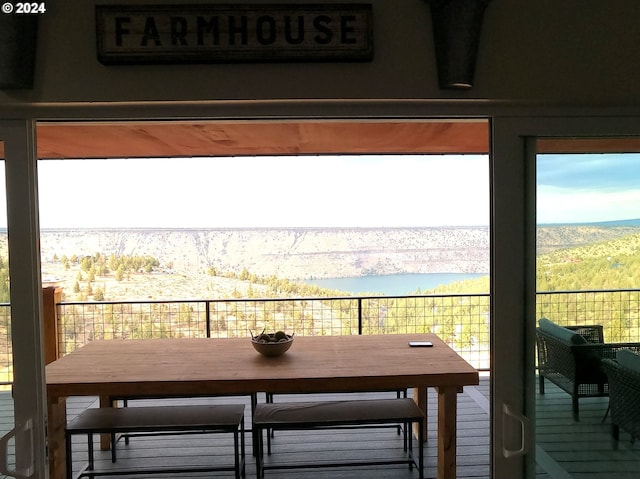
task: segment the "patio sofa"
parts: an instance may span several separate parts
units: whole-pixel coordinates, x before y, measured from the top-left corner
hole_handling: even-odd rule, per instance
[[[630,434],[632,443],[636,438],[640,438],[640,355],[629,350],[619,350],[616,356],[616,360],[603,359],[602,366],[608,377],[609,382],[611,424],[611,433],[614,440],[618,442],[620,428]]]
[[[615,359],[617,350],[628,349],[640,352],[640,343],[604,343],[602,325],[590,325],[563,327],[546,318],[541,318],[536,333],[539,375],[539,394],[544,394],[544,383],[547,379],[571,395],[573,416],[574,420],[579,420],[579,399],[587,397],[600,397],[609,395],[609,385],[607,375],[601,365],[604,358]]]

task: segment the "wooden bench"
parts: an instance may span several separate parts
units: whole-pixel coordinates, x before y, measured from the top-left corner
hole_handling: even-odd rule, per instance
[[[421,479],[423,475],[424,456],[423,451],[423,429],[425,418],[424,414],[412,399],[399,398],[401,399],[355,400],[306,402],[288,402],[257,404],[253,418],[253,426],[258,442],[256,462],[257,478],[262,479],[266,469],[281,469],[399,464],[408,464],[410,469],[416,466]],[[418,423],[419,436],[418,441],[418,460],[416,461],[413,451],[413,435],[408,433],[408,446],[405,442],[406,458],[370,461],[364,460],[358,461],[315,464],[310,463],[282,464],[275,463],[265,464],[263,432],[271,430],[297,430],[378,424],[382,425],[399,423],[408,424]],[[272,454],[269,446],[268,454]]]
[[[398,435],[404,433],[405,449],[406,451],[406,446],[407,436],[409,429],[405,423],[403,430],[403,425],[399,424],[391,424],[385,425],[373,424],[371,425],[350,425],[344,427],[355,428],[365,428],[373,426],[374,428],[383,427],[393,428],[397,430]],[[396,398],[407,398],[407,389],[397,389],[399,390],[385,391],[375,391],[376,394],[388,392],[393,392]],[[266,392],[265,397],[266,403],[271,403],[275,402],[276,393]],[[273,430],[267,430],[267,448],[270,453],[271,440],[274,436]],[[316,393],[292,392],[287,392],[285,393],[278,393],[279,395],[283,394],[291,396],[291,395],[318,394]],[[362,394],[361,392],[356,394]]]
[[[157,396],[159,395],[116,396],[108,397],[103,401],[101,397],[101,404],[108,405],[111,407],[117,407],[128,408],[130,402],[154,400],[163,400],[203,398],[218,398],[226,396],[233,396],[235,401],[240,396],[246,396],[242,395],[231,394],[227,395],[223,394],[218,394],[214,396],[210,394],[190,394],[188,395],[169,395]],[[114,435],[104,435],[101,441],[101,448],[106,449],[110,448],[113,452],[119,439],[124,439],[125,445],[129,445],[131,437],[152,435],[154,433],[142,432],[136,432],[134,433],[123,433],[118,436]],[[249,397],[252,416],[258,400],[256,392],[245,395]],[[252,432],[249,430],[245,427],[245,432]]]
[[[67,471],[67,479],[72,479],[72,435],[86,434],[88,438],[88,462],[75,477],[107,475],[194,472],[223,471],[234,471],[236,479],[245,476],[244,404],[218,405],[157,406],[120,408],[89,408],[66,425],[65,436]],[[106,433],[113,437],[118,433],[146,433],[162,432],[173,433],[233,433],[234,449],[234,464],[227,466],[200,466],[173,468],[164,467],[160,468],[139,467],[141,468],[94,470],[94,456],[93,435]],[[112,462],[116,462],[116,449],[112,447],[111,456]]]

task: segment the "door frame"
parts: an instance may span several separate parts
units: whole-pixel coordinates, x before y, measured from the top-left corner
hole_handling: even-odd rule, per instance
[[[4,143],[8,247],[10,278],[11,333],[13,348],[13,375],[14,431],[4,438],[14,437],[15,443],[15,465],[10,467],[7,463],[7,442],[3,442],[0,454],[4,459],[0,465],[7,473],[16,477],[48,477],[48,466],[46,454],[46,432],[47,414],[43,348],[42,295],[42,287],[40,261],[38,216],[36,135],[35,120],[16,120],[12,121],[0,121],[0,138]]]
[[[534,349],[533,345],[534,323],[512,318],[529,318],[535,310],[535,137],[640,136],[640,118],[628,116],[549,117],[493,116],[488,113],[482,117],[490,119],[491,145],[489,155],[491,180],[491,348],[492,360],[491,383],[491,407],[492,477],[532,477],[535,470],[534,444],[535,436],[533,428],[522,426],[516,418],[521,417],[533,424],[535,413]],[[13,329],[16,405],[16,423],[26,421],[33,416],[35,477],[47,477],[45,425],[46,421],[46,395],[42,341],[40,268],[35,120],[0,121],[0,139],[5,140],[8,224],[12,239],[9,246],[10,264],[21,265],[11,276],[12,315],[18,327]],[[360,117],[364,120],[384,117],[372,110]],[[444,114],[428,115],[422,112],[421,118],[447,118]],[[118,116],[123,121],[127,119],[125,107]],[[169,120],[176,115],[168,112],[162,117]],[[415,113],[405,116],[408,121],[417,117]],[[310,117],[326,118],[326,114]]]

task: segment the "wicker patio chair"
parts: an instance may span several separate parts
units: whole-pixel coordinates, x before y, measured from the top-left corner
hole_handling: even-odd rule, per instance
[[[605,343],[603,338],[602,325],[584,325],[567,328],[559,326],[546,318],[542,318],[536,332],[539,374],[539,394],[544,394],[544,381],[549,380],[572,396],[573,420],[579,420],[579,399],[587,397],[605,397],[609,395],[609,387],[607,375],[601,366],[603,358],[614,359],[618,350],[625,349],[640,351],[640,343]]]
[[[631,442],[640,437],[640,356],[636,355],[636,359],[631,360],[638,365],[634,367],[621,360],[603,359],[602,366],[608,376],[609,382],[611,425],[611,433],[614,440],[618,442],[620,429],[624,430],[631,435]],[[629,351],[618,355],[619,359],[623,354],[632,355]]]

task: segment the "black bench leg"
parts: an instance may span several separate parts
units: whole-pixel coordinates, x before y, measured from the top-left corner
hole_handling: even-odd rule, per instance
[[[576,392],[573,396],[572,401],[572,405],[573,417],[574,421],[579,421],[579,403],[578,399],[579,399],[577,394]]]
[[[115,433],[111,433],[111,459],[112,463],[116,463],[116,435]]]
[[[244,419],[244,415],[240,425],[241,433],[240,442],[241,440],[241,476],[244,478],[246,475],[246,452],[245,436]]]
[[[601,423],[604,423],[606,420],[610,412],[611,405],[609,401],[609,403],[607,409],[604,416],[601,421]]]
[[[615,424],[612,423],[611,426],[611,434],[612,438],[616,441],[619,441],[619,426]]]
[[[404,451],[407,451],[408,447],[408,438],[411,433],[412,435],[411,428],[413,423],[411,422],[406,422],[408,423],[404,423],[404,430],[403,443]]]
[[[234,431],[233,435],[234,437],[234,467],[235,477],[236,479],[240,479],[240,463],[239,444],[238,431]]]
[[[265,430],[264,431],[267,437],[267,455],[271,455],[272,451],[271,446],[271,442],[269,438],[271,432],[272,434],[273,430],[274,429],[265,428]],[[262,444],[263,436],[262,438],[262,433],[261,431],[260,438]]]
[[[271,440],[274,436],[274,430],[272,429],[267,428],[265,429],[267,440],[267,445],[268,453],[271,454]],[[265,400],[266,404],[273,403],[274,399],[273,393],[267,393],[269,392],[265,393]]]
[[[252,449],[253,449],[252,453],[254,457],[257,457],[258,451],[257,452],[258,439],[255,427],[252,427]],[[258,401],[256,392],[250,395],[251,409],[251,417],[254,418],[256,406]]]
[[[88,437],[88,455],[89,457],[88,470],[93,470],[94,468],[94,451],[93,438],[93,434],[89,432]]]
[[[66,467],[66,479],[72,479],[72,458],[71,435],[68,433],[66,433],[65,438],[65,445]]]
[[[244,419],[244,415],[240,422],[240,428],[233,431],[234,439],[234,464],[235,478],[240,479],[240,477],[245,477],[245,440]]]
[[[397,399],[401,399],[402,397],[402,392],[403,391],[400,390],[396,391],[396,397]],[[397,434],[399,435],[401,434],[402,426],[399,425],[397,428]],[[405,452],[406,450],[406,440],[405,442]],[[405,392],[405,398],[406,396],[406,390],[404,390]]]
[[[406,440],[404,441],[408,443],[405,447],[405,451],[407,451],[407,446],[408,448],[408,453],[413,459],[413,440],[412,433],[408,435],[408,441]],[[409,462],[409,469],[412,470],[413,468],[413,462]],[[412,422],[408,424],[410,424],[412,427],[413,423],[414,422]]]
[[[263,457],[264,451],[263,436],[263,432],[262,428],[254,426],[253,428],[254,432],[254,437],[257,441],[257,447],[255,447],[256,451],[256,475],[257,479],[261,479],[264,477],[263,466]]]
[[[419,479],[424,479],[424,421],[427,419],[421,419],[418,424],[419,424],[418,444],[419,452],[419,460],[418,465],[419,471]]]

